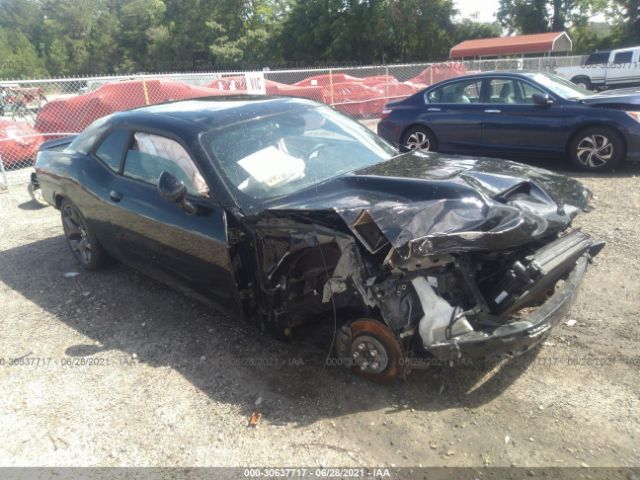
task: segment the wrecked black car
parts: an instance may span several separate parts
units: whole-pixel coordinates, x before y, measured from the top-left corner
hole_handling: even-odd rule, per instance
[[[313,320],[329,323],[335,330],[334,352],[340,361],[365,377],[384,383],[406,373],[411,359],[430,358],[451,361],[521,353],[542,341],[570,307],[590,260],[604,245],[570,226],[575,215],[589,208],[590,193],[576,181],[550,172],[502,160],[477,159],[416,152],[401,154],[367,129],[326,106],[302,99],[245,96],[184,101],[142,108],[100,119],[76,137],[45,142],[37,157],[35,179],[45,200],[61,210],[63,229],[72,254],[86,269],[97,269],[113,258],[221,308],[236,308],[264,330],[287,336],[300,324]]]

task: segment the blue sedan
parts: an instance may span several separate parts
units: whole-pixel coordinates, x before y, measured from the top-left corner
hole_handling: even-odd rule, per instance
[[[624,161],[640,161],[640,89],[616,90],[595,94],[557,76],[544,73],[517,73],[491,72],[459,77],[439,83],[406,99],[388,104],[378,125],[378,134],[402,150],[416,149],[497,157],[568,157],[577,168],[589,171],[605,171],[614,168]]]

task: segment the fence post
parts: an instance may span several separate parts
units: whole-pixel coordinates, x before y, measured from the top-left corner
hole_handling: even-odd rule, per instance
[[[385,67],[385,75],[386,93],[386,98],[388,101],[389,97],[389,69],[388,65],[386,66]]]
[[[142,83],[145,101],[146,106],[150,105],[149,97],[148,92],[146,81],[146,77],[142,77]]]
[[[335,105],[334,104],[334,99],[333,84],[332,69],[329,69],[330,89],[330,96],[331,106]]]
[[[0,191],[7,190],[8,190],[8,181],[1,154],[0,157],[0,172],[2,176],[3,183],[0,183]]]

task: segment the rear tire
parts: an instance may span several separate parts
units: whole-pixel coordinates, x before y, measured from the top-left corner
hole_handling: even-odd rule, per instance
[[[424,127],[418,126],[414,126],[405,132],[401,140],[401,150],[406,152],[413,150],[432,151],[436,151],[437,147],[436,139],[432,132]]]
[[[60,207],[62,224],[67,243],[74,257],[83,268],[87,270],[97,270],[102,268],[109,263],[110,258],[98,241],[94,234],[88,227],[85,218],[76,206],[71,201],[64,199]]]
[[[599,172],[610,171],[619,165],[625,159],[625,145],[622,137],[616,130],[606,127],[597,126],[584,129],[574,137],[569,146],[569,156],[572,163],[581,170],[592,172]]]
[[[578,76],[580,77],[574,77],[571,81],[575,84],[579,86],[588,90],[592,90],[593,89],[593,85],[588,77],[582,76]]]

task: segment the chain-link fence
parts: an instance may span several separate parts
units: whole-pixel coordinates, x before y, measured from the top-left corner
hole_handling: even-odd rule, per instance
[[[218,72],[183,74],[164,74],[11,81],[0,81],[0,190],[9,185],[26,181],[40,144],[47,140],[77,133],[97,119],[114,112],[175,100],[231,94],[263,94],[301,97],[328,104],[354,118],[361,119],[378,117],[387,102],[407,97],[437,82],[471,72],[498,70],[552,71],[561,66],[580,65],[584,57],[545,57],[537,58],[511,59],[400,65],[308,69],[249,72]]]

